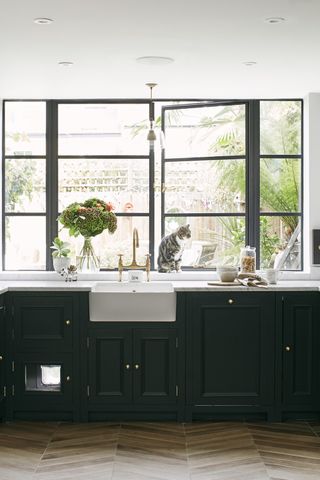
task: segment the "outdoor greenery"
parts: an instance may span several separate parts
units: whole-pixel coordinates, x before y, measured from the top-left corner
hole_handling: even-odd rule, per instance
[[[262,159],[260,163],[260,188],[261,210],[268,212],[298,212],[300,208],[300,161],[293,159]],[[261,152],[268,154],[281,154],[285,155],[296,154],[300,152],[300,136],[299,132],[301,116],[300,102],[264,102],[261,114]],[[243,113],[225,106],[213,119],[203,118],[201,122],[201,127],[206,128],[210,125],[215,129],[213,147],[215,150],[217,142],[224,150],[225,155],[241,154],[241,139],[243,135]],[[227,189],[245,200],[245,182],[239,183],[239,179],[244,178],[243,171],[245,165],[241,162],[223,162],[216,161],[214,174],[217,179],[217,193]],[[260,228],[261,254],[261,267],[267,267],[274,259],[274,255],[285,247],[279,233],[270,231],[266,217],[261,217]],[[231,218],[226,217],[220,219],[229,235],[230,248],[225,251],[225,262],[231,255],[231,261],[234,261],[234,252],[238,251],[244,243],[244,234],[243,223]],[[288,237],[294,232],[299,222],[299,217],[293,216],[280,216]],[[213,238],[216,233],[212,232]]]

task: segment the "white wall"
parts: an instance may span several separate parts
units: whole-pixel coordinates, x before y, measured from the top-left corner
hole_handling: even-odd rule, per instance
[[[305,156],[304,165],[304,245],[305,249],[304,256],[306,272],[309,272],[312,278],[320,278],[320,267],[312,266],[312,229],[320,229],[320,93],[311,93],[305,98],[304,107],[304,152]]]

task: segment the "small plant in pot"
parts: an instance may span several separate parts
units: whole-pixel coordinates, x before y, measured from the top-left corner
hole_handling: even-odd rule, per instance
[[[61,273],[62,270],[69,267],[71,262],[70,254],[71,252],[70,248],[70,244],[63,241],[57,237],[53,239],[53,244],[50,248],[54,251],[52,253],[54,270],[58,273]]]

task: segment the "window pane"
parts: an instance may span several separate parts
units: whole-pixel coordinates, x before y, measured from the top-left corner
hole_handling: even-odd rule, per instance
[[[262,211],[275,212],[299,212],[301,209],[301,159],[272,159],[261,159],[260,166],[260,207]]]
[[[245,105],[235,105],[233,106],[223,106],[179,109],[175,110],[167,110],[165,118],[166,154],[166,158],[197,157],[201,157],[219,155],[245,155]]]
[[[5,260],[5,266],[6,270],[46,270],[46,221],[45,217],[34,217],[30,216],[24,217],[15,216],[13,217],[6,217]]]
[[[130,264],[132,260],[132,235],[134,227],[138,229],[140,247],[137,250],[137,262],[144,265],[146,260],[145,254],[149,253],[149,221],[148,217],[118,217],[118,227],[116,231],[112,236],[109,232],[105,232],[93,238],[93,244],[96,254],[100,256],[101,268],[117,268],[119,259],[118,254],[120,253],[124,254],[123,260],[125,264]],[[83,237],[69,237],[67,229],[63,229],[59,236],[63,239],[71,243],[72,247],[72,263],[76,263],[76,255],[78,255],[83,245]]]
[[[106,201],[111,201],[118,212],[149,212],[149,159],[59,159],[59,211],[61,211],[71,203],[76,202],[82,202],[89,198],[98,197]]]
[[[149,146],[147,141],[149,110],[147,104],[136,105],[122,104],[83,104],[65,105],[59,105],[59,155],[126,155],[148,155]]]
[[[260,253],[261,257],[260,264],[260,268],[278,268],[282,270],[297,270],[301,269],[301,223],[300,218],[295,216],[285,217],[270,217],[264,216],[260,218]]]
[[[46,106],[45,102],[5,102],[5,155],[45,155],[46,149]]]
[[[165,182],[166,186],[165,199],[165,209],[166,213],[189,213],[232,212],[245,212],[245,160],[212,160],[214,161],[182,162],[166,162],[165,167]]]
[[[182,265],[187,266],[213,268],[220,264],[239,265],[240,250],[245,244],[245,219],[242,217],[166,217],[165,222],[165,226],[166,234],[171,233],[180,226],[186,224],[190,224],[192,235],[185,248]]]
[[[260,128],[261,142],[260,148],[261,154],[301,154],[301,101],[262,101],[260,104],[260,118],[261,126]]]
[[[18,159],[14,158],[5,160],[5,206],[6,212],[44,212],[46,208],[46,164],[45,159]]]

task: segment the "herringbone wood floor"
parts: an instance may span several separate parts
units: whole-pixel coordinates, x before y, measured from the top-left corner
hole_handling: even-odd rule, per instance
[[[80,424],[15,422],[0,425],[0,480],[185,480],[320,480],[320,424],[296,423],[271,424],[265,423],[241,423],[221,422],[184,424],[168,423],[126,423],[118,424],[108,423]]]

